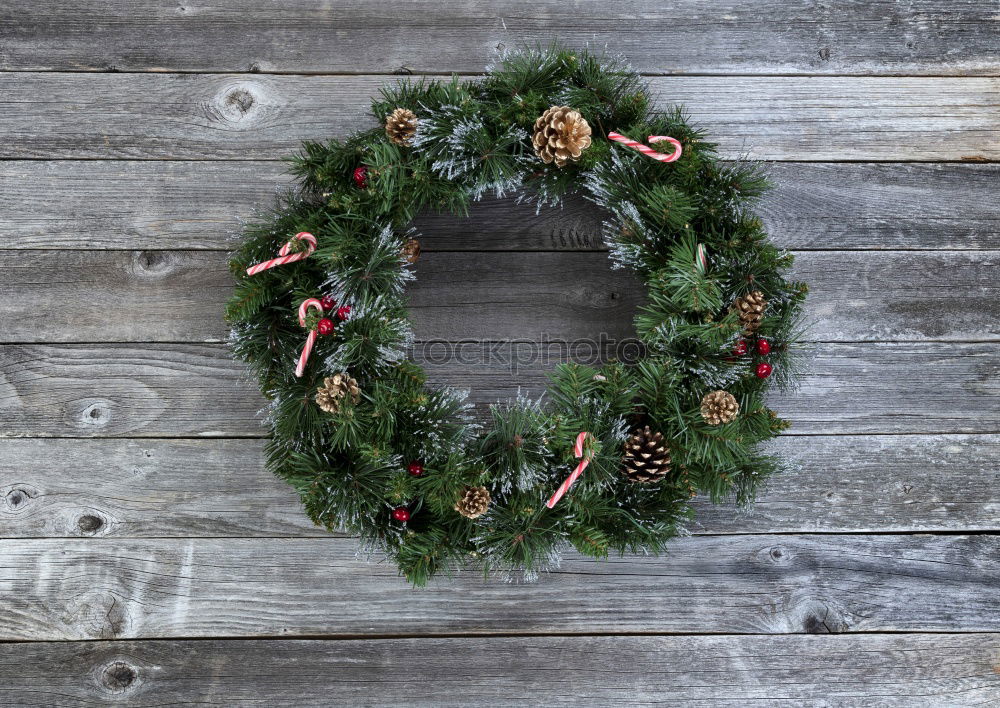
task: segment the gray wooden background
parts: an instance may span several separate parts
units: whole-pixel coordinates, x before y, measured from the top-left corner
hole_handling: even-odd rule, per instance
[[[997,266],[1000,262],[1000,5],[993,0],[662,2],[291,0],[5,0],[0,6],[0,643],[0,704],[150,704],[651,704],[1000,705],[1000,400]],[[227,352],[221,311],[231,287],[224,263],[240,221],[289,181],[279,160],[304,138],[321,139],[367,126],[367,99],[395,73],[481,73],[495,46],[554,40],[627,52],[665,104],[679,102],[721,142],[723,153],[768,159],[778,186],[762,209],[775,241],[797,252],[797,273],[812,284],[813,357],[801,392],[774,402],[795,424],[777,447],[802,468],[774,482],[749,516],[701,503],[699,520],[668,557],[591,561],[575,557],[533,585],[504,585],[465,575],[414,592],[388,567],[357,559],[355,540],[323,534],[308,523],[291,491],[262,470],[261,400]],[[631,278],[608,271],[592,212],[579,202],[535,217],[532,209],[494,201],[479,206],[469,221],[421,218],[425,250],[411,295],[416,329],[422,340],[627,336],[638,293]],[[549,365],[523,365],[515,375],[495,363],[430,367],[437,381],[472,386],[477,403],[538,388]]]

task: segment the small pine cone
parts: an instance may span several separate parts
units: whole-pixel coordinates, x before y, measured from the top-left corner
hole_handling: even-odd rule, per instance
[[[629,481],[636,483],[647,483],[659,481],[669,472],[671,461],[668,449],[664,443],[663,435],[659,432],[653,433],[648,425],[634,433],[624,446],[623,463],[623,472]]]
[[[733,306],[738,314],[740,323],[744,333],[748,335],[752,334],[757,331],[763,318],[763,314],[767,304],[763,294],[761,291],[756,290],[743,297],[737,298]]]
[[[736,419],[739,412],[739,403],[733,395],[723,390],[718,390],[706,394],[703,398],[701,404],[701,415],[708,424],[713,426],[731,422]]]
[[[421,250],[419,240],[410,238],[405,242],[401,251],[401,254],[407,263],[414,264],[418,261]]]
[[[536,154],[547,164],[555,162],[556,166],[561,168],[569,162],[578,160],[583,150],[591,145],[591,127],[579,112],[567,106],[553,106],[544,112],[536,121],[534,125],[533,144]]]
[[[475,519],[485,513],[489,506],[491,497],[489,491],[484,487],[466,487],[462,497],[458,501],[453,508],[461,515],[471,519]]]
[[[389,139],[394,143],[400,145],[408,145],[410,140],[416,133],[418,121],[415,113],[409,109],[401,108],[396,108],[387,118],[385,124],[385,132]]]
[[[340,410],[342,399],[349,396],[352,403],[357,403],[360,399],[360,389],[355,379],[343,373],[339,373],[325,378],[322,385],[317,391],[315,398],[317,405],[325,412],[335,414]]]

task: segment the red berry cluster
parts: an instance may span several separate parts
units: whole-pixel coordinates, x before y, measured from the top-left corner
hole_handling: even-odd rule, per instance
[[[773,370],[772,365],[766,362],[761,362],[756,366],[755,375],[759,378],[763,379],[770,376]],[[771,346],[768,340],[761,338],[756,341],[755,349],[758,356],[767,356],[771,351]],[[748,344],[744,339],[737,342],[733,352],[734,357],[743,356],[747,354],[749,350]]]
[[[324,312],[332,312],[336,307],[336,312],[335,316],[338,321],[348,320],[351,310],[350,306],[342,306],[338,308],[336,301],[331,297],[325,296],[319,299]],[[317,332],[321,335],[329,335],[335,330],[335,324],[334,320],[328,317],[323,317],[317,324]]]
[[[367,174],[368,168],[363,165],[362,166],[356,167],[353,172],[353,179],[355,184],[358,189],[365,189],[367,186]]]
[[[411,516],[410,512],[404,507],[398,507],[393,510],[392,515],[393,519],[399,522],[404,523],[410,520]]]

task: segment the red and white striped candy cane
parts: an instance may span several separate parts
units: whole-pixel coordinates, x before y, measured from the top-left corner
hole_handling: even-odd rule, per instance
[[[654,151],[646,145],[633,140],[615,132],[611,132],[607,135],[609,139],[634,149],[647,156],[662,162],[672,162],[677,160],[682,154],[682,146],[680,142],[672,137],[664,136],[648,136],[648,142],[653,143],[664,141],[671,143],[674,147],[674,152],[668,155]]]
[[[317,337],[317,331],[313,329],[309,331],[306,342],[300,355],[295,372],[296,377],[302,377],[305,367]],[[306,327],[306,316],[310,308],[317,309],[320,313],[324,312],[323,307],[319,299],[313,298],[309,298],[300,303],[298,315],[300,326]]]
[[[288,263],[295,262],[306,258],[313,253],[317,246],[317,240],[310,232],[299,232],[283,245],[279,251],[279,257],[256,264],[249,267],[246,272],[251,276],[268,269]],[[291,253],[291,250],[296,240],[301,240],[306,242],[308,250]]]
[[[577,466],[567,479],[563,482],[557,490],[545,504],[549,509],[553,508],[556,504],[575,482],[589,464],[591,460],[592,454],[584,455],[584,443],[588,437],[593,438],[589,432],[583,431],[577,436],[574,448],[574,456],[581,459]]]

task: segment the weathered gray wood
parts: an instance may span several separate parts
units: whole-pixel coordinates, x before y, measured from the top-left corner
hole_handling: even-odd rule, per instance
[[[277,159],[297,151],[301,140],[344,136],[374,122],[365,112],[386,76],[302,76],[296,75],[0,73],[0,134],[7,136],[0,146],[0,157],[39,158]],[[695,121],[707,129],[725,156],[749,155],[763,160],[855,161],[1000,159],[1000,78],[897,77],[655,77],[649,82],[659,104],[684,104]]]
[[[776,242],[785,247],[795,249],[847,248],[852,249],[967,249],[1000,247],[1000,205],[994,197],[1000,177],[1000,166],[985,164],[773,164],[766,166],[777,188],[763,202],[760,209],[765,223]]]
[[[169,342],[223,341],[228,331],[222,313],[233,287],[224,252],[186,251],[39,251],[0,251],[0,337],[7,343],[106,341]],[[634,337],[633,318],[645,295],[641,283],[628,271],[611,269],[605,252],[552,253],[440,252],[424,254],[416,268],[417,280],[409,289],[414,329],[418,340],[600,341],[602,337],[621,340]],[[1000,256],[997,251],[893,252],[804,252],[798,254],[793,276],[809,283],[811,295],[806,304],[807,339],[824,341],[1000,340],[1000,324],[993,314],[1000,292],[996,277]]]
[[[155,440],[0,439],[0,538],[88,537],[195,537],[325,536],[327,532],[314,526],[301,510],[291,487],[264,471],[263,442],[256,440]],[[1000,454],[1000,435],[964,436],[879,435],[875,436],[784,436],[774,444],[774,450],[797,468],[774,479],[748,514],[736,513],[732,504],[714,505],[702,499],[696,500],[697,516],[689,528],[694,533],[993,531],[1000,529],[1000,473],[995,462]]]
[[[773,451],[794,466],[792,470],[773,478],[746,516],[734,514],[732,504],[716,505],[698,499],[696,519],[689,529],[694,533],[828,532],[859,531],[996,531],[1000,526],[1000,436],[971,436],[875,435],[871,436],[783,436],[773,443]]]
[[[354,538],[254,539],[20,539],[0,541],[0,587],[6,603],[0,618],[0,640],[25,640],[348,635],[606,633],[766,633],[906,631],[1000,631],[1000,616],[996,611],[1000,537],[993,535],[697,536],[677,540],[663,558],[627,556],[602,562],[569,554],[560,569],[531,584],[511,584],[467,572],[415,592],[390,564],[359,558]]]
[[[5,196],[0,231],[0,243],[4,248],[135,249],[233,249],[242,221],[271,206],[275,193],[291,184],[286,165],[277,162],[145,161],[32,161],[0,161],[0,192]]]
[[[9,345],[0,347],[0,413],[5,417],[0,437],[66,437],[261,436],[265,431],[257,414],[264,403],[245,376],[243,367],[230,359],[225,346],[209,344]],[[817,344],[800,391],[772,396],[771,406],[793,421],[792,434],[895,433],[1000,433],[1000,347],[996,344],[868,344]],[[533,395],[543,391],[547,375],[567,352],[557,347],[541,350],[529,344],[490,346],[481,351],[473,343],[448,351],[442,343],[416,349],[415,358],[425,365],[432,383],[471,389],[470,399],[482,414],[487,404],[512,397],[519,391]],[[577,359],[590,360],[587,352],[578,348]],[[450,351],[458,360],[442,360]]]
[[[784,701],[820,706],[978,706],[993,703],[1000,689],[996,666],[1000,634],[905,634],[893,635],[740,637],[736,636],[644,636],[440,638],[363,640],[280,640],[128,641],[0,645],[0,686],[6,700],[17,705],[77,705],[87,703],[161,706],[165,703],[209,705],[264,704],[271,706],[389,705],[494,706],[503,704],[595,706],[672,704],[725,706],[774,705]]]
[[[0,412],[4,421],[1,434],[5,437],[61,436],[79,437],[139,434],[146,436],[194,435],[215,436],[259,436],[265,432],[258,414],[264,402],[222,345],[141,345],[112,347],[74,346],[0,347]]]
[[[8,196],[0,226],[0,249],[231,249],[240,221],[269,206],[274,192],[292,184],[284,165],[276,162],[145,161],[0,161],[0,192]],[[766,167],[777,187],[761,205],[761,213],[775,242],[790,249],[957,249],[1000,248],[1000,205],[995,198],[1000,166],[993,164],[919,164],[775,163]],[[428,213],[414,222],[425,250],[602,250],[599,210],[581,198],[568,199],[563,208],[540,210],[511,198],[474,204],[468,220]]]
[[[262,440],[126,440],[42,439],[0,440],[0,537],[131,537],[278,536],[327,535],[306,517],[292,488],[265,470]]]
[[[908,3],[866,2],[830,6],[816,0],[707,3],[685,0],[665,4],[651,0],[574,4],[571,10],[555,0],[502,0],[490,3],[393,2],[353,0],[320,3],[298,0],[245,3],[235,0],[178,4],[146,0],[122,6],[94,0],[75,2],[71,13],[57,0],[15,0],[4,5],[0,20],[5,29],[0,69],[164,71],[394,72],[398,70],[482,72],[498,45],[547,44],[555,37],[569,46],[585,46],[625,53],[640,70],[658,73],[787,73],[992,74],[998,71],[995,10],[990,3],[923,0]]]
[[[148,251],[74,251],[9,251],[10,258],[0,258],[0,335],[6,341],[90,341],[108,338],[136,341],[222,341],[226,336],[226,323],[222,320],[225,302],[232,296],[233,288],[224,252]]]

